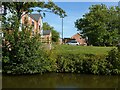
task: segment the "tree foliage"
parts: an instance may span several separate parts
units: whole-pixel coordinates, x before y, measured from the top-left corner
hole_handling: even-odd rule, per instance
[[[18,74],[29,74],[38,73],[42,73],[49,70],[49,68],[48,63],[51,61],[48,61],[47,55],[45,51],[43,50],[42,45],[40,40],[40,36],[36,34],[33,38],[31,35],[31,29],[29,29],[26,25],[26,27],[21,30],[23,31],[14,30],[4,31],[5,36],[3,40],[2,51],[2,57],[3,55],[2,63],[3,67],[2,70],[3,68],[3,73]]]
[[[67,16],[64,10],[59,7],[51,1],[47,2],[2,2],[2,6],[3,4],[12,14],[17,16],[18,21],[20,24],[20,20],[23,15],[34,11],[33,10],[32,8],[37,7],[39,8],[38,12],[43,13],[44,16],[45,14],[45,12],[51,12],[58,15],[63,18],[63,17]],[[19,27],[19,24],[16,26]]]
[[[29,13],[27,12],[32,12],[32,9],[29,8],[39,7],[40,8],[39,11],[44,12],[52,12],[60,16],[61,17],[65,17],[66,15],[65,11],[56,5],[51,1],[47,2],[3,2],[2,5],[6,6],[10,11],[12,13],[17,14],[17,15],[20,20],[23,13],[24,12]]]
[[[57,42],[58,41],[60,36],[59,35],[59,31],[58,33],[55,29],[54,31],[54,27],[50,26],[47,22],[44,22],[43,25],[43,30],[51,30],[52,32],[52,40],[53,42]]]
[[[88,37],[88,43],[93,45],[108,46],[112,45],[116,45],[117,42],[118,44],[118,37],[120,36],[119,31],[119,16],[120,8],[116,7],[112,7],[108,8],[106,5],[102,4],[100,5],[92,5],[89,9],[89,13],[85,13],[87,14],[83,15],[83,18],[77,19],[75,23],[75,26],[78,30],[79,31],[86,37]]]

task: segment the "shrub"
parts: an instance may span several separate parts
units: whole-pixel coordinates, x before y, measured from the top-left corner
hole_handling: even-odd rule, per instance
[[[115,74],[120,74],[120,51],[119,53],[118,49],[114,49],[110,51],[107,57],[107,61],[112,65],[112,73]]]
[[[114,66],[114,69],[113,66],[114,64],[110,62],[110,61],[106,59],[106,55],[88,55],[69,53],[62,53],[60,54],[56,54],[56,55],[55,59],[56,57],[57,68],[57,72],[65,72],[80,73],[93,74],[102,75],[100,74],[104,75],[119,74],[119,67],[118,69],[119,63],[118,66]]]
[[[50,65],[47,57],[48,57],[45,51],[43,50],[42,45],[40,41],[40,36],[36,34],[33,38],[31,35],[31,31],[29,29],[25,29],[21,31],[14,30],[16,31],[5,31],[5,37],[3,43],[2,51],[3,59],[2,61],[3,65],[3,73],[20,74],[26,74],[41,73],[47,71],[49,71],[49,65]]]

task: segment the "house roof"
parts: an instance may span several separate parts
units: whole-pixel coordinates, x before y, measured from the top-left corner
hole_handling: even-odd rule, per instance
[[[43,35],[50,35],[51,31],[52,30],[43,30]]]
[[[77,37],[81,37],[81,38],[83,37],[79,34],[81,33],[77,33],[75,34],[70,38],[72,38],[76,36]]]
[[[29,14],[30,17],[36,21],[38,21],[41,16],[41,14]]]
[[[81,36],[80,33],[77,33],[72,36],[78,35]]]

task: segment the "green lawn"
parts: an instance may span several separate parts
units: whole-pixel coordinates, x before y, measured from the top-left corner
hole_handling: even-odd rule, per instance
[[[117,48],[115,47],[104,47],[90,46],[79,46],[65,45],[55,45],[54,48],[54,50],[52,50],[59,54],[60,53],[69,53],[73,54],[71,53],[78,54],[88,54],[101,55],[106,55],[109,53],[107,52],[114,48]]]

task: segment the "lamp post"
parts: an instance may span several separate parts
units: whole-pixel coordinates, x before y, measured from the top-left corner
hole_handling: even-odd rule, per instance
[[[63,43],[63,16],[62,18],[62,45]]]
[[[62,19],[62,44],[63,42],[63,17]]]

